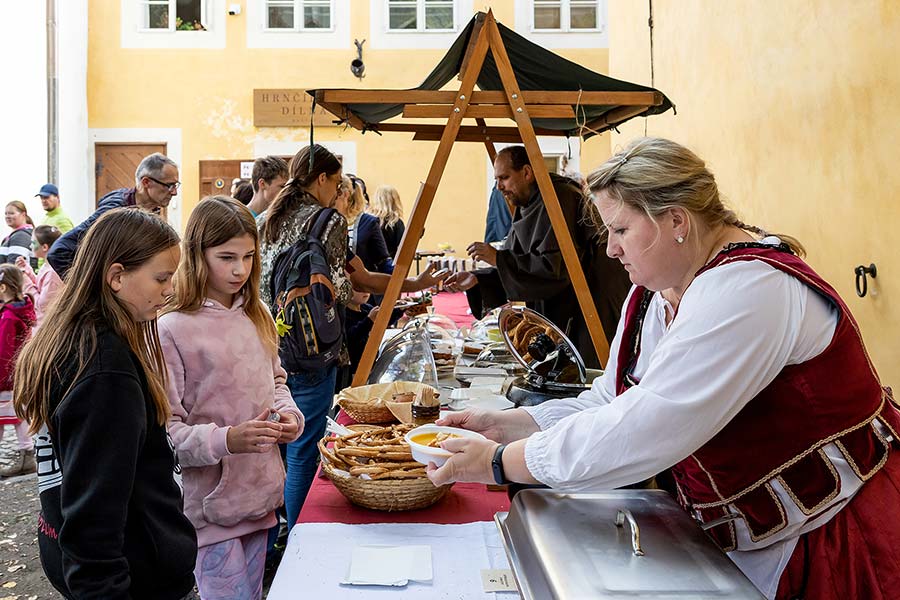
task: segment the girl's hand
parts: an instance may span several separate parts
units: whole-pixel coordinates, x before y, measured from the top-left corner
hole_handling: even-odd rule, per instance
[[[436,487],[442,485],[453,482],[469,482],[494,484],[492,465],[493,454],[499,445],[495,442],[487,440],[464,438],[446,440],[440,444],[441,448],[454,453],[440,469],[433,463],[429,463],[426,469],[426,474]]]
[[[302,432],[304,427],[304,421],[301,414],[300,422],[298,422],[295,414],[291,413],[282,413],[279,423],[283,427],[277,443],[288,443],[295,440]]]
[[[280,423],[265,421],[271,411],[267,409],[253,420],[247,421],[236,426],[230,427],[226,435],[226,442],[227,448],[232,454],[247,453],[264,453],[270,451],[278,441],[284,425]]]
[[[368,314],[368,318],[374,323],[378,315],[380,308],[380,306],[374,306],[376,307],[372,308]]]
[[[16,257],[15,265],[27,276],[34,282],[35,275],[29,264],[27,259],[22,256]]]

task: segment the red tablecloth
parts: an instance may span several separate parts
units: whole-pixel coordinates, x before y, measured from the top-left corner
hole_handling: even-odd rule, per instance
[[[351,504],[333,485],[329,480],[316,476],[298,519],[298,523],[327,522],[354,524],[379,523],[421,523],[454,524],[493,520],[495,512],[508,511],[509,503],[505,491],[488,491],[484,484],[456,483],[445,496],[433,506],[421,510],[394,512],[376,511]]]
[[[351,504],[320,471],[314,480],[298,518],[298,523],[321,523],[326,522],[352,524],[381,523],[419,523],[456,524],[492,520],[496,512],[509,511],[509,501],[505,491],[489,491],[484,484],[456,483],[440,501],[428,508],[411,511],[391,512],[371,510]],[[346,426],[354,421],[341,410],[336,421]]]
[[[434,295],[432,300],[435,312],[446,316],[450,318],[460,327],[468,327],[472,325],[476,319],[469,313],[469,305],[465,293],[461,292],[457,293],[441,292],[438,294]]]

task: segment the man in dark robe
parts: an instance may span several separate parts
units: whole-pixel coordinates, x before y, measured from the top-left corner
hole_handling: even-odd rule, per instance
[[[466,291],[474,315],[479,316],[485,311],[510,301],[524,301],[528,307],[542,314],[567,333],[589,368],[600,366],[577,298],[525,149],[521,146],[511,146],[499,151],[494,164],[497,187],[516,208],[509,234],[504,245],[499,249],[482,242],[475,242],[467,248],[472,259],[486,261],[492,268],[455,274],[444,286]],[[623,302],[630,287],[628,274],[619,262],[608,257],[596,227],[585,218],[585,199],[582,189],[573,180],[554,174],[550,175],[607,339],[611,340],[615,333]]]

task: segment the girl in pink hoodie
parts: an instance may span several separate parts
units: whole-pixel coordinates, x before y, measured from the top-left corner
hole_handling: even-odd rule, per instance
[[[293,401],[278,357],[275,326],[271,315],[259,299],[260,266],[257,229],[249,209],[229,197],[215,196],[203,199],[189,217],[183,242],[182,258],[175,279],[175,296],[158,323],[159,335],[168,368],[168,395],[173,414],[168,425],[183,471],[185,513],[197,530],[199,548],[195,574],[202,599],[260,599],[268,530],[277,523],[275,511],[283,502],[284,469],[277,444],[295,441],[303,429],[303,417]]]

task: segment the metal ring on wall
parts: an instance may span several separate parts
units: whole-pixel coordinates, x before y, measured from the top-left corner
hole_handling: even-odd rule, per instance
[[[862,298],[866,296],[868,290],[867,275],[871,275],[872,279],[877,276],[877,270],[875,265],[872,263],[867,267],[860,265],[854,269],[856,276],[855,282],[857,295]]]

